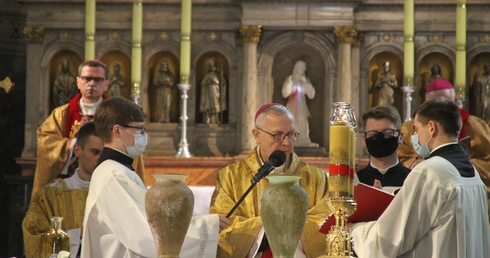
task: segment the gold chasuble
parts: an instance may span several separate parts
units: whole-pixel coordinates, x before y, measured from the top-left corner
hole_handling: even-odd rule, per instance
[[[300,186],[306,191],[309,201],[309,211],[301,238],[302,245],[307,257],[317,257],[324,254],[326,250],[326,236],[319,232],[319,226],[330,213],[326,201],[328,183],[325,172],[315,166],[300,161],[296,154],[292,153],[289,168],[285,169],[285,174],[293,174],[302,176],[299,182]],[[254,187],[230,217],[231,225],[219,234],[218,258],[232,257],[237,258],[246,258],[258,235],[262,226],[259,210],[258,200],[263,190],[268,185],[268,181],[265,177]],[[228,166],[220,170],[217,177],[216,188],[211,201],[210,214],[216,213],[225,216],[232,208],[251,184],[251,180],[260,167],[257,148],[246,159]]]
[[[52,180],[60,176],[61,172],[71,157],[68,156],[73,152],[70,149],[72,139],[76,137],[80,126],[80,122],[83,116],[78,104],[82,94],[78,94],[67,104],[54,109],[50,115],[37,130],[37,160],[36,169],[33,186],[32,195],[41,187],[47,184]],[[133,166],[144,183],[144,166],[142,157],[138,156],[134,161]]]
[[[50,217],[55,216],[63,216],[62,228],[66,232],[71,229],[81,228],[82,226],[86,200],[88,193],[88,189],[70,189],[66,187],[62,179],[56,179],[56,184],[62,187],[51,186],[47,186],[40,188],[31,201],[29,209],[23,221],[22,226],[24,241],[24,245],[27,257],[40,257],[41,234],[50,228]]]

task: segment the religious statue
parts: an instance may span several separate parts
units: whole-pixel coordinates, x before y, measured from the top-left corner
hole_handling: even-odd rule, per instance
[[[217,71],[217,63],[214,57],[211,57],[208,61],[208,71],[205,75],[201,82],[201,91],[199,111],[204,114],[203,121],[205,123],[223,123],[222,112],[227,109],[226,102],[226,83],[225,79],[223,75],[223,70],[221,67],[220,71]]]
[[[120,73],[120,64],[116,63],[113,66],[113,73],[109,81],[109,88],[111,97],[120,96],[122,96],[121,91],[125,83],[123,78],[121,74]]]
[[[423,82],[422,83],[419,93],[420,99],[422,104],[425,100],[426,89],[429,84],[436,79],[444,79],[444,78],[441,74],[441,68],[439,64],[434,64],[431,68],[431,73],[429,77]]]
[[[78,93],[78,89],[75,76],[72,75],[70,69],[70,64],[66,58],[61,61],[61,67],[60,71],[55,79],[53,86],[53,99],[55,107],[63,105],[69,102],[70,99],[74,97]]]
[[[394,74],[390,73],[390,64],[387,60],[383,65],[383,71],[378,77],[377,81],[370,91],[373,95],[372,100],[372,107],[384,105],[385,106],[393,106],[394,100],[394,88],[398,88],[397,80]]]
[[[476,104],[475,102],[476,110],[476,115],[478,116],[488,124],[490,124],[490,64],[483,65],[484,73],[479,77],[474,86],[474,91],[476,98]]]
[[[174,86],[174,77],[173,73],[169,70],[168,63],[165,61],[160,62],[158,71],[155,74],[153,78],[153,85],[155,88],[157,95],[157,103],[158,117],[158,121],[164,123],[170,123],[170,113],[172,97],[172,89]]]
[[[295,142],[295,146],[302,147],[310,147],[318,145],[313,143],[312,143],[309,136],[309,121],[310,113],[306,101],[306,97],[312,100],[315,96],[315,89],[308,78],[305,74],[307,67],[305,61],[297,61],[295,64],[291,75],[286,78],[283,84],[282,91],[282,96],[285,98],[289,97],[286,107],[294,114],[295,129],[300,133],[300,138]]]

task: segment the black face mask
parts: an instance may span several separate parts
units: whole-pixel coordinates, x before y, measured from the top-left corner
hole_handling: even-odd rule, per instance
[[[398,137],[389,136],[388,138],[385,138],[385,136],[382,132],[378,132],[378,134],[369,138],[365,139],[366,146],[368,151],[371,156],[378,158],[380,158],[388,156],[392,154],[397,150],[398,146]]]

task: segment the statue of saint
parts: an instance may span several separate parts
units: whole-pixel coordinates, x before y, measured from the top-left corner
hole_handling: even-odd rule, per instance
[[[282,91],[282,96],[285,98],[289,97],[286,107],[294,114],[295,129],[301,134],[295,143],[295,146],[302,147],[307,147],[316,146],[317,144],[312,143],[309,136],[309,121],[310,113],[306,101],[306,97],[312,100],[315,96],[315,89],[308,78],[305,74],[307,67],[305,61],[297,61],[295,64],[291,75],[286,78],[283,84]]]
[[[116,63],[113,66],[113,73],[109,81],[109,88],[111,97],[120,96],[122,96],[121,91],[125,83],[123,78],[121,74],[120,73],[120,64]]]
[[[204,123],[223,123],[222,112],[227,109],[226,102],[226,87],[227,85],[221,69],[217,72],[217,64],[215,58],[211,57],[208,61],[208,71],[205,75],[200,84],[201,89],[199,112],[203,113],[204,117],[203,116]]]
[[[478,116],[487,123],[490,124],[490,64],[486,64],[483,66],[484,72],[478,79],[474,86],[474,90],[476,97],[476,115]]]
[[[174,86],[174,80],[175,78],[173,74],[169,69],[168,64],[165,60],[159,63],[159,68],[156,72],[153,78],[153,85],[155,88],[157,95],[157,110],[159,111],[158,116],[158,121],[164,123],[170,123],[170,113],[172,98],[172,89]]]
[[[397,80],[394,74],[390,73],[390,64],[388,61],[383,64],[383,72],[379,76],[377,81],[371,89],[371,93],[373,94],[372,101],[372,107],[384,105],[385,106],[393,106],[394,100],[394,88],[398,88]]]
[[[425,100],[426,89],[429,84],[436,79],[444,79],[442,75],[441,74],[441,68],[439,64],[434,64],[431,68],[431,73],[428,79],[426,79],[425,83],[423,82],[419,92],[420,99],[422,104]]]
[[[75,76],[72,75],[70,69],[70,64],[66,58],[61,61],[61,69],[56,78],[53,85],[53,99],[55,107],[57,107],[65,104],[78,93],[78,89]]]

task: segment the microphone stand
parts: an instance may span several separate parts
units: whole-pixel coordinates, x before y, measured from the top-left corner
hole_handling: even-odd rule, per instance
[[[252,181],[252,184],[250,186],[238,201],[229,212],[226,216],[228,219],[231,215],[236,209],[248,194],[253,188],[256,184],[257,182]]]

